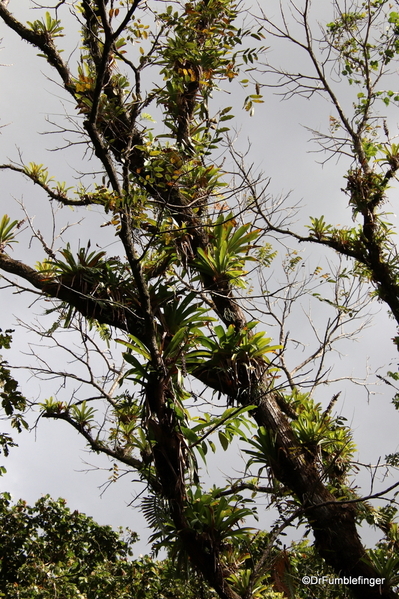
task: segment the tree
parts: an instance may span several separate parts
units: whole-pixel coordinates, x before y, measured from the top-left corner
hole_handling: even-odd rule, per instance
[[[390,222],[385,219],[390,216],[381,209],[387,199],[387,192],[398,171],[398,147],[388,129],[387,116],[380,116],[376,104],[382,102],[386,111],[390,104],[398,105],[399,94],[383,87],[392,83],[389,70],[399,51],[398,40],[399,13],[390,10],[395,6],[381,1],[353,3],[349,8],[333,1],[335,18],[322,29],[320,38],[312,33],[311,3],[307,0],[301,10],[291,3],[296,11],[303,35],[294,36],[282,10],[282,25],[272,22],[263,14],[264,20],[271,34],[284,39],[306,54],[311,72],[297,75],[272,65],[266,70],[279,76],[278,86],[286,97],[298,95],[310,98],[317,94],[327,97],[331,103],[335,113],[330,118],[330,130],[326,132],[313,131],[314,135],[329,156],[350,156],[351,164],[346,176],[346,187],[344,191],[348,197],[354,223],[360,222],[356,227],[337,228],[327,224],[323,217],[312,219],[309,237],[297,236],[300,241],[309,241],[331,247],[340,254],[353,258],[357,266],[359,276],[372,282],[377,297],[386,302],[395,320],[399,323],[397,253]],[[349,84],[353,112],[344,112],[334,86],[334,79],[329,78],[330,71]]]
[[[210,599],[215,595],[203,581],[195,577],[187,581],[170,559],[155,561],[148,556],[132,559],[133,552],[132,548],[138,535],[128,529],[115,531],[108,526],[101,526],[85,514],[70,510],[63,499],[53,500],[47,494],[30,507],[22,499],[13,504],[8,493],[3,493],[0,498],[0,565],[1,595],[10,599],[27,597],[44,599],[59,596],[66,598],[109,599],[117,598],[176,599],[180,597]],[[273,551],[275,573],[273,583],[281,592],[275,591],[268,585],[262,585],[261,596],[270,599],[280,599],[292,590],[292,581],[295,576],[303,576],[307,572],[316,571],[322,575],[332,576],[316,558],[312,549],[304,542],[291,547],[289,554],[277,546]],[[258,559],[269,542],[268,535],[263,533],[256,540],[252,549],[252,556]],[[317,586],[317,597],[329,598],[330,594]],[[313,596],[310,589],[306,589],[303,597]],[[341,589],[340,596],[348,597]]]
[[[106,599],[136,597],[140,599],[164,598],[193,597],[202,592],[204,598],[208,596],[198,581],[193,580],[190,587],[182,581],[167,559],[157,563],[146,556],[132,561],[132,547],[138,535],[128,530],[113,531],[109,526],[101,526],[91,518],[77,511],[71,512],[63,499],[53,500],[48,496],[44,496],[31,507],[21,500],[12,505],[9,494],[5,493],[0,496],[0,573],[1,587],[0,596],[11,599],[24,597],[47,599],[61,596],[65,598]]]
[[[131,1],[84,0],[71,4],[82,34],[78,65],[64,59],[58,44],[64,33],[59,14],[65,2],[24,26],[0,3],[0,18],[22,39],[33,45],[50,65],[77,112],[67,117],[97,164],[95,185],[58,183],[41,163],[6,163],[0,168],[20,173],[42,189],[52,203],[83,210],[93,206],[105,212],[121,246],[114,257],[106,255],[102,230],[87,245],[74,250],[72,240],[59,249],[39,232],[27,215],[27,223],[46,256],[36,267],[12,257],[9,248],[18,235],[17,223],[4,216],[0,231],[0,269],[7,284],[54,302],[47,313],[57,315],[53,326],[35,329],[54,348],[63,347],[78,366],[68,373],[41,359],[33,368],[37,375],[74,380],[80,387],[65,401],[55,394],[41,403],[41,417],[65,421],[80,433],[94,452],[107,454],[115,463],[136,471],[147,493],[141,507],[151,527],[155,550],[166,546],[181,570],[196,571],[222,599],[247,599],[265,596],[276,538],[290,523],[304,523],[313,534],[317,552],[328,568],[344,578],[355,598],[396,597],[397,537],[394,503],[375,509],[352,485],[354,442],[344,419],[334,413],[335,394],[326,408],[313,397],[328,380],[325,365],[329,349],[342,335],[342,324],[356,321],[369,298],[361,283],[368,277],[395,315],[396,255],[387,225],[376,212],[396,171],[397,151],[365,139],[373,121],[375,92],[368,78],[375,65],[380,80],[388,63],[396,57],[396,13],[387,16],[388,3],[383,0],[354,5],[352,12],[338,11],[323,38],[328,54],[322,66],[313,55],[307,3],[298,13],[304,20],[307,45],[302,44],[317,71],[308,87],[303,76],[285,75],[312,95],[322,86],[336,107],[349,140],[342,147],[356,161],[348,176],[348,191],[354,211],[364,219],[361,229],[336,231],[315,217],[306,238],[288,228],[278,206],[270,204],[260,181],[253,181],[241,158],[233,152],[227,168],[216,155],[228,138],[226,122],[232,118],[231,107],[213,108],[212,94],[247,70],[240,84],[250,86],[255,66],[269,20],[245,28],[238,7],[228,0],[202,0],[172,7]],[[271,240],[278,234],[323,244],[357,260],[354,268],[339,268],[329,277],[331,292],[321,298],[332,310],[315,350],[294,369],[287,367],[286,347],[290,339],[285,327],[293,302],[312,292],[322,275],[318,269],[300,283],[300,257],[291,251],[281,265],[286,284],[273,294],[268,288],[268,268],[275,255]],[[205,492],[198,464],[215,447],[214,433],[225,451],[238,437],[244,445],[248,460],[243,475]],[[345,116],[328,83],[327,70],[335,53],[333,68],[344,61],[343,77],[355,71],[368,90],[355,107],[355,125]],[[261,552],[257,552],[254,531],[241,523],[254,513],[256,498],[264,495],[281,515]],[[370,553],[363,547],[357,528],[363,521],[380,527],[386,535],[386,543]],[[262,311],[274,318],[280,330],[277,343],[265,336],[255,296],[266,296]],[[254,89],[243,104],[250,113],[262,99],[259,80],[253,80]],[[80,347],[67,346],[57,335],[61,327],[79,335]],[[358,36],[360,24],[377,35],[380,45],[372,48]],[[164,129],[143,125],[151,106],[160,115]],[[381,151],[388,169],[380,173],[368,164]],[[111,355],[116,341],[124,358],[118,361]],[[100,381],[93,355],[107,372]],[[274,31],[297,44],[285,28]],[[143,91],[149,70],[155,82]],[[253,275],[259,274],[259,284],[251,293]],[[235,179],[228,181],[230,165],[235,165]],[[211,407],[203,414],[199,399]],[[286,557],[282,549],[279,562],[284,566]]]
[[[64,597],[83,596],[98,597],[99,590],[107,597],[125,596],[129,577],[124,570],[132,569],[128,559],[131,554],[130,543],[123,540],[110,527],[98,525],[90,518],[76,511],[72,513],[65,505],[65,500],[55,501],[46,496],[38,500],[34,507],[29,507],[21,500],[12,506],[9,495],[6,493],[1,495],[0,532],[1,539],[0,572],[2,596],[13,597],[53,597],[61,594]]]
[[[18,388],[18,383],[13,377],[6,361],[1,360],[0,365],[0,371],[1,405],[7,419],[11,421],[11,426],[21,432],[23,428],[27,429],[29,425],[24,418],[23,414],[27,406],[26,398],[21,393]],[[17,445],[10,434],[5,432],[0,434],[0,444],[2,453],[7,457],[11,448]],[[12,330],[6,330],[4,334],[0,328],[0,347],[9,349],[12,341]],[[0,475],[6,472],[5,466],[0,466]]]

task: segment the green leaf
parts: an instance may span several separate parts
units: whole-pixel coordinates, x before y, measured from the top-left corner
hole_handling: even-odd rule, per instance
[[[226,451],[229,445],[229,440],[226,436],[222,431],[219,431],[218,434],[219,440],[221,444],[223,449]]]
[[[129,348],[130,350],[135,352],[141,355],[148,360],[151,360],[151,355],[148,349],[142,341],[135,336],[129,333],[129,337],[131,342],[126,341],[122,339],[116,339],[117,342],[122,344]],[[129,354],[125,354],[125,358],[126,356]]]
[[[5,248],[9,245],[13,243],[18,243],[15,239],[15,235],[16,229],[18,229],[21,223],[17,220],[11,221],[8,215],[4,215],[0,222],[0,252],[3,252]]]

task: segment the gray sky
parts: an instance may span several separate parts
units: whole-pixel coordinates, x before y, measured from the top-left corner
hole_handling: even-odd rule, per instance
[[[241,110],[242,92],[231,86],[230,95],[221,96],[220,103],[234,105],[237,118],[232,122],[237,129],[237,147],[245,149],[248,138],[252,145],[247,160],[271,178],[269,192],[278,196],[291,193],[289,204],[303,203],[296,226],[298,231],[304,234],[309,215],[324,215],[331,224],[350,224],[351,220],[341,188],[345,186],[345,163],[331,160],[323,167],[315,162],[322,157],[309,151],[317,149],[304,126],[327,129],[331,109],[325,101],[317,98],[311,101],[300,99],[282,102],[268,90],[264,89],[265,103],[258,106],[253,117]],[[81,438],[64,423],[42,420],[34,433],[17,436],[19,446],[4,463],[9,471],[0,480],[0,488],[32,502],[45,493],[66,498],[70,507],[90,514],[101,523],[128,526],[142,534],[143,522],[138,512],[127,507],[135,495],[129,474],[101,494],[100,486],[107,482],[111,465],[107,458],[89,455]],[[63,108],[60,98],[64,100],[65,110],[71,110],[64,92],[46,77],[50,72],[43,59],[38,58],[34,49],[1,26],[2,46],[0,76],[1,93],[0,100],[1,131],[0,162],[18,159],[18,148],[22,151],[24,162],[45,163],[57,180],[73,181],[73,168],[82,168],[82,155],[79,147],[56,153],[50,153],[46,150],[62,144],[62,137],[38,135],[53,128],[45,119],[62,121]],[[370,386],[372,395],[368,395],[363,386],[346,383],[339,383],[319,390],[317,399],[327,404],[333,393],[343,390],[337,406],[353,425],[361,462],[375,463],[379,457],[398,450],[397,434],[398,416],[390,402],[390,388]],[[396,355],[391,339],[396,333],[394,322],[388,318],[386,308],[375,303],[371,308],[377,315],[358,341],[340,345],[342,356],[336,355],[333,375],[364,378],[369,369],[371,383],[376,383],[375,372],[382,374],[396,367]],[[23,201],[30,215],[35,216],[35,224],[44,233],[51,228],[51,217],[46,196],[15,173],[1,172],[0,213],[8,213],[13,219],[22,217],[17,201]],[[307,350],[291,347],[289,362],[292,366],[300,361],[313,344],[305,314],[310,310],[320,329],[327,313],[319,302],[313,298],[299,306],[292,319],[292,336],[309,342]],[[16,318],[28,320],[33,312],[39,316],[43,310],[39,303],[30,308],[32,299],[2,291],[0,328],[15,328]],[[82,245],[98,231],[98,225],[105,220],[103,215],[91,210],[82,226],[72,231],[75,244],[78,236]],[[320,264],[326,269],[326,257],[334,262],[334,255],[317,247],[300,248],[309,270]],[[12,255],[31,264],[44,256],[35,243],[27,250],[27,233]],[[25,357],[20,354],[26,347],[26,332],[17,331],[12,352],[3,352],[4,359],[24,363]],[[30,1],[12,0],[9,6],[22,21],[38,19],[38,11],[29,10]],[[49,397],[53,387],[30,380],[26,387],[33,397]],[[276,47],[272,39],[267,39],[271,57],[278,55],[282,62],[292,59],[292,49]],[[81,216],[65,207],[56,217],[63,224],[76,222]],[[218,481],[219,458],[209,466],[211,480]],[[101,229],[102,247],[115,242],[107,229]],[[367,473],[359,475],[364,491],[370,491]],[[223,468],[236,462],[232,452],[227,460],[223,455]],[[391,477],[377,484],[381,489],[395,482]],[[391,121],[391,131],[397,130],[396,121]],[[144,541],[136,550],[145,552]],[[396,189],[392,196],[392,205],[396,203]],[[68,52],[73,49],[74,41],[69,43]],[[89,171],[93,162],[83,165]],[[273,328],[267,332],[273,336]]]

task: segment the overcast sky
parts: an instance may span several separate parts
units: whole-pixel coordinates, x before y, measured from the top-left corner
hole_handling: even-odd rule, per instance
[[[234,106],[236,117],[237,147],[245,150],[249,139],[252,145],[247,160],[271,179],[268,191],[276,196],[291,193],[289,204],[303,203],[296,224],[298,232],[305,234],[309,215],[318,216],[322,214],[333,224],[350,224],[351,220],[341,188],[345,186],[345,163],[331,160],[323,167],[316,162],[322,157],[310,151],[317,149],[304,126],[326,129],[331,109],[326,101],[315,98],[311,101],[298,98],[284,103],[269,90],[263,90],[265,102],[258,106],[252,118],[241,109],[243,93],[232,85],[230,95],[220,99],[221,103]],[[145,536],[142,520],[132,508],[127,507],[134,497],[131,474],[110,486],[102,496],[100,486],[107,482],[111,465],[107,458],[94,456],[87,452],[83,441],[66,423],[41,420],[35,432],[18,436],[19,446],[4,463],[9,471],[0,480],[0,489],[10,491],[15,498],[22,497],[31,503],[44,493],[66,498],[70,507],[90,514],[101,523],[128,526]],[[0,140],[0,163],[18,159],[18,149],[22,151],[24,162],[46,163],[57,180],[71,181],[74,168],[82,167],[82,152],[79,147],[56,153],[46,151],[62,143],[62,139],[38,133],[55,129],[45,119],[62,121],[60,115],[71,109],[62,90],[45,76],[51,72],[34,50],[2,25],[0,31],[2,42],[0,77],[0,125],[4,126]],[[353,425],[361,461],[374,464],[379,457],[397,450],[398,415],[390,403],[392,393],[388,387],[375,387],[377,370],[381,375],[396,367],[396,355],[391,339],[396,333],[394,322],[388,318],[386,308],[375,303],[372,308],[376,315],[372,324],[357,342],[341,345],[342,357],[336,357],[334,375],[363,378],[369,369],[372,395],[368,395],[363,386],[344,383],[320,390],[319,400],[327,403],[335,391],[343,390],[337,406]],[[0,212],[9,214],[12,219],[22,217],[18,202],[24,202],[30,215],[35,216],[35,225],[45,233],[51,225],[51,217],[46,196],[15,173],[1,172]],[[28,320],[33,313],[40,315],[44,308],[36,304],[31,306],[31,298],[13,295],[8,291],[2,291],[0,300],[2,313],[0,327],[4,329],[16,326],[17,319]],[[87,215],[83,228],[75,229],[74,242],[77,234],[83,246],[105,217],[93,211]],[[34,21],[39,12],[31,10],[29,0],[11,0],[9,7],[22,20]],[[298,310],[292,333],[311,342],[305,313],[310,307],[306,303]],[[25,358],[18,353],[27,350],[25,332],[16,334],[12,352],[2,352],[6,360],[23,363]],[[325,256],[333,260],[334,256],[317,248],[305,247],[301,250],[311,269],[319,263],[326,267]],[[27,244],[15,247],[13,256],[32,264],[43,256],[34,243],[26,254]],[[290,48],[276,45],[273,39],[267,38],[271,59],[277,56],[283,61],[298,59]],[[36,397],[52,395],[51,387],[30,380],[24,390]],[[80,215],[64,208],[57,217],[62,222],[76,222]],[[292,365],[303,360],[302,349],[290,353],[289,360]],[[69,53],[74,48],[77,38],[74,33],[71,41],[61,42]],[[115,240],[102,228],[102,243],[107,246]],[[312,306],[316,320],[325,313],[314,301]],[[218,464],[212,463],[210,477],[218,481]],[[360,477],[366,493],[369,479],[366,474]],[[228,469],[234,461],[234,454],[230,461],[223,459],[224,468]],[[396,121],[390,121],[391,131],[397,131]],[[387,486],[395,481],[391,478],[381,483]],[[396,191],[391,197],[395,211]],[[137,549],[144,552],[145,546],[143,542]],[[67,23],[73,26],[73,20],[68,16]],[[90,172],[91,164],[83,166]]]

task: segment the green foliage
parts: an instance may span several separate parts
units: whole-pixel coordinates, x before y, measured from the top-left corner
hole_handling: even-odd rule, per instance
[[[177,368],[184,372],[190,371],[199,363],[198,352],[194,351],[190,353],[190,349],[195,348],[203,337],[201,328],[215,319],[208,315],[208,310],[195,301],[197,296],[193,291],[182,298],[168,291],[166,287],[160,286],[154,296],[154,303],[158,303],[162,295],[162,301],[157,307],[157,319],[160,324],[158,342],[166,365],[173,376],[178,374]],[[127,362],[134,367],[124,374],[129,379],[141,382],[148,379],[151,368],[151,353],[147,345],[134,335],[129,335],[130,341],[118,340],[130,350],[123,355]],[[144,364],[132,354],[137,354],[146,360]]]
[[[328,235],[332,231],[332,227],[326,223],[323,215],[319,218],[315,217],[310,217],[311,225],[306,227],[309,229],[311,235],[320,241]]]
[[[240,522],[249,516],[256,516],[256,511],[253,505],[253,501],[234,494],[230,496],[220,496],[222,489],[215,487],[208,493],[204,493],[203,489],[198,487],[193,490],[188,489],[184,515],[188,523],[190,530],[197,532],[211,544],[219,553],[227,543],[239,547],[244,541],[248,541],[252,528],[240,525]],[[154,543],[154,548],[157,552],[163,547],[168,547],[171,558],[182,564],[187,563],[183,545],[176,529],[165,509],[159,511],[159,506],[155,510],[149,507],[146,512],[147,518],[157,530],[150,538]],[[250,503],[251,507],[245,507]]]
[[[212,2],[188,2],[182,15],[170,6],[157,16],[170,34],[159,58],[159,62],[166,85],[155,90],[158,103],[163,105],[167,112],[165,124],[171,131],[170,135],[189,150],[191,145],[197,152],[207,154],[216,147],[227,128],[217,126],[212,136],[209,128],[203,126],[207,116],[207,103],[213,92],[224,81],[231,81],[236,78],[243,64],[254,64],[262,47],[257,51],[252,48],[238,49],[245,38],[252,37],[260,41],[263,36],[260,28],[257,32],[237,28],[234,23],[238,13],[236,5],[226,0],[219,0]],[[226,116],[227,109],[223,109],[219,116],[219,123],[233,117],[231,115]],[[187,117],[195,117],[189,125],[183,121]],[[258,93],[251,101],[259,102],[261,97]]]
[[[243,408],[228,408],[219,416],[214,417],[208,413],[192,418],[192,422],[198,423],[191,427],[181,425],[181,429],[190,444],[190,448],[195,448],[198,452],[205,463],[209,445],[213,452],[216,452],[216,445],[209,436],[217,432],[218,439],[225,452],[235,438],[246,439],[248,432],[252,430],[253,424],[246,414],[256,407],[251,406]]]
[[[81,426],[90,428],[90,423],[94,418],[94,416],[97,410],[92,407],[88,407],[87,401],[85,400],[79,405],[74,404],[69,408],[76,422]]]
[[[374,550],[369,550],[368,555],[372,562],[375,566],[380,575],[389,585],[396,586],[399,584],[399,556],[394,554],[388,555],[387,557],[387,552],[381,547]]]
[[[64,29],[61,25],[59,20],[52,18],[50,13],[46,11],[44,19],[40,20],[36,20],[33,22],[28,22],[28,24],[32,30],[36,33],[41,33],[49,36],[49,38],[62,37],[63,35],[62,31]]]
[[[198,270],[202,273],[216,280],[229,282],[236,286],[246,288],[244,265],[246,261],[256,261],[254,257],[249,255],[250,250],[254,247],[252,243],[258,238],[260,232],[256,230],[248,233],[251,224],[242,225],[236,229],[236,222],[232,214],[228,214],[227,218],[221,215],[217,219],[214,227],[212,245],[210,251],[205,251],[199,248],[196,263]]]
[[[245,450],[245,453],[251,457],[248,463],[248,468],[253,464],[261,464],[261,469],[265,468],[269,465],[271,465],[277,461],[278,457],[278,452],[276,448],[276,442],[277,434],[261,426],[258,430],[257,435],[255,435],[253,439],[249,439],[248,442],[256,450]]]
[[[269,585],[263,583],[270,577],[267,575],[261,575],[256,578],[256,580],[253,580],[253,574],[251,569],[241,569],[238,573],[234,573],[229,576],[228,579],[235,591],[241,596],[245,596],[249,589],[251,589],[251,596],[255,599],[284,599],[284,594],[271,590]]]
[[[0,359],[0,390],[1,406],[8,420],[10,420],[11,426],[19,432],[28,428],[28,424],[25,419],[24,414],[27,405],[26,400],[18,388],[18,383],[13,377],[6,361]],[[8,433],[0,433],[0,446],[2,451],[5,456],[9,456],[9,449],[17,445]],[[14,331],[10,329],[3,332],[0,328],[0,348],[10,349],[12,341],[12,334]],[[5,469],[2,465],[0,468],[0,475],[5,473]]]
[[[351,461],[356,449],[350,428],[346,426],[345,419],[341,416],[334,417],[327,411],[322,411],[322,404],[317,404],[305,394],[299,394],[297,392],[285,398],[297,413],[297,418],[292,421],[292,428],[300,443],[323,464],[325,475],[333,484],[343,482],[351,465]]]
[[[150,456],[150,445],[142,428],[140,419],[142,412],[142,406],[132,397],[126,394],[118,398],[114,405],[114,418],[113,425],[110,429],[109,439],[126,455],[131,454],[134,449],[138,449],[142,456]]]
[[[125,373],[125,376],[138,383],[142,383],[148,380],[149,373],[147,364],[151,357],[147,348],[138,338],[133,335],[129,335],[130,343],[123,340],[117,340],[128,347],[130,351],[124,353],[124,359],[134,367]],[[131,354],[132,351],[144,357],[147,362],[144,366],[135,356]]]
[[[98,274],[97,268],[102,266],[105,262],[103,259],[106,253],[105,251],[95,252],[89,252],[90,244],[85,248],[80,248],[77,255],[77,261],[71,251],[69,243],[66,248],[60,252],[65,259],[65,262],[57,261],[54,263],[55,269],[55,273],[59,276],[68,275],[72,277],[76,275],[81,271],[87,273],[87,276],[92,275],[93,279],[97,273]]]
[[[168,559],[156,562],[147,555],[132,561],[132,546],[137,539],[137,534],[127,529],[115,531],[108,526],[99,525],[89,516],[69,509],[63,499],[53,500],[47,495],[41,498],[31,507],[21,500],[13,504],[9,493],[3,493],[0,498],[0,596],[9,599],[53,599],[58,596],[67,599],[130,599],[134,597],[140,599],[166,599],[173,596],[195,599],[200,591],[203,598],[210,599],[212,594],[198,577],[189,582],[184,580]]]
[[[284,400],[292,409],[293,416],[292,425],[293,433],[309,455],[318,460],[323,468],[325,478],[329,480],[333,486],[338,488],[345,483],[346,476],[351,467],[351,461],[356,449],[350,428],[345,424],[345,418],[338,416],[334,417],[327,411],[322,411],[321,404],[317,404],[306,394],[295,391],[290,395],[284,396]],[[279,457],[276,442],[277,434],[261,426],[253,438],[246,441],[255,449],[245,450],[245,453],[251,456],[247,466],[260,463],[264,468],[266,464],[272,465],[278,463]]]
[[[67,288],[79,289],[83,295],[94,297],[99,301],[116,303],[121,302],[128,294],[130,303],[134,303],[134,291],[131,287],[129,273],[124,264],[118,258],[108,258],[105,251],[90,251],[90,240],[85,248],[80,248],[75,256],[69,243],[60,252],[64,260],[51,258],[35,265],[45,280],[57,278],[59,283]],[[62,318],[65,329],[69,326],[76,311],[71,307],[63,303]],[[95,327],[105,339],[109,340],[110,334],[109,328],[103,327],[94,319],[88,318],[90,327]]]
[[[11,220],[8,215],[4,215],[0,222],[0,252],[4,251],[6,247],[13,243],[18,243],[15,239],[15,235],[16,231],[21,225],[23,221],[19,221],[15,220],[11,222]]]
[[[25,165],[23,170],[25,174],[35,182],[43,185],[47,185],[55,180],[52,176],[51,178],[47,167],[42,164],[38,164],[30,161],[29,165]]]
[[[259,263],[268,268],[276,257],[278,253],[273,247],[271,243],[266,242],[262,247],[258,249],[256,257]]]
[[[133,574],[134,578],[134,597],[138,599],[166,599],[177,598],[198,599],[198,597],[205,599],[214,599],[215,596],[211,589],[206,585],[200,576],[192,576],[188,578],[170,559],[160,561],[156,561],[148,556],[144,556],[134,562]]]
[[[303,576],[315,576],[332,580],[338,576],[330,569],[326,565],[325,561],[318,556],[313,547],[307,539],[302,541],[292,543],[288,550],[279,544],[274,559],[274,567],[279,573],[278,578],[279,584],[285,589],[285,595],[293,599],[338,599],[350,599],[351,595],[350,591],[342,585],[332,584],[322,582],[306,586],[303,582]]]
[[[58,400],[51,396],[50,398],[46,399],[43,403],[39,404],[42,409],[44,410],[45,414],[61,413],[65,411],[67,406],[62,402],[58,401]]]
[[[76,511],[71,512],[63,499],[53,500],[47,495],[38,500],[34,506],[30,507],[22,500],[13,505],[10,496],[6,493],[0,496],[0,583],[2,596],[12,599],[23,598],[52,598],[56,596],[73,599],[78,596],[87,599],[121,597],[128,597],[133,588],[129,581],[128,572],[132,570],[132,564],[128,561],[131,554],[131,545],[138,535],[129,531],[127,541],[123,540],[120,533],[114,532],[109,526],[100,526],[91,518]]]
[[[365,114],[374,100],[379,97],[388,105],[394,94],[396,102],[399,96],[395,95],[391,90],[387,91],[378,90],[375,86],[379,81],[382,70],[388,65],[399,52],[399,46],[396,33],[397,27],[396,13],[386,11],[392,6],[385,0],[381,2],[363,2],[353,6],[353,12],[342,12],[337,19],[327,25],[329,41],[336,52],[340,63],[341,73],[352,84],[366,88],[366,93],[358,95],[360,101],[356,108],[359,114]],[[375,26],[384,24],[384,30],[373,36],[368,34],[371,22]],[[363,44],[360,40],[364,40]]]
[[[387,302],[398,320],[399,314],[395,298],[398,294],[398,259],[392,227],[381,210],[381,205],[387,201],[387,192],[399,168],[397,144],[392,142],[387,122],[378,112],[378,101],[384,102],[384,110],[392,103],[398,104],[399,93],[391,88],[392,80],[388,78],[389,70],[399,54],[398,31],[398,13],[391,12],[392,6],[387,0],[376,1],[366,0],[344,7],[336,6],[335,19],[326,25],[326,41],[335,70],[353,87],[353,111],[344,114],[331,85],[325,80],[327,92],[338,117],[330,116],[330,134],[321,137],[335,141],[322,146],[338,153],[348,153],[354,157],[354,164],[346,175],[347,184],[345,191],[349,198],[349,204],[355,221],[362,221],[355,227],[333,227],[325,223],[324,218],[314,218],[310,227],[310,237],[333,248],[343,255],[352,256],[357,261],[356,272],[360,279],[371,281],[376,289],[375,295]]]
[[[274,354],[282,347],[278,345],[270,345],[271,338],[266,338],[264,332],[252,333],[258,322],[252,320],[243,330],[237,331],[232,324],[226,329],[221,325],[214,326],[214,338],[201,336],[198,340],[202,344],[203,349],[187,355],[188,362],[197,357],[206,358],[205,364],[209,365],[213,364],[230,375],[236,376],[239,365],[244,365],[250,369],[258,362],[270,363],[270,360],[267,354]],[[268,370],[272,372],[273,368]]]

